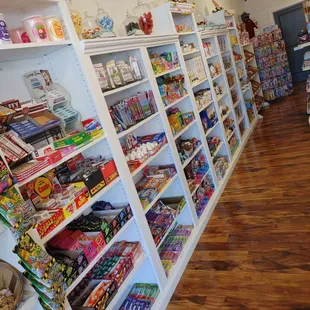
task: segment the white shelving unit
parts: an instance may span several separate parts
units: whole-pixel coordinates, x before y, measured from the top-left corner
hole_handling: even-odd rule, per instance
[[[247,115],[239,125],[239,128],[246,132],[249,127],[255,126],[258,116],[258,112],[255,104],[254,103],[254,96],[251,84],[248,78],[247,69],[247,63],[244,56],[244,48],[247,49],[248,48],[248,44],[241,46],[237,26],[237,21],[235,16],[226,16],[223,10],[214,14],[207,16],[207,19],[216,23],[224,24],[228,23],[232,25],[227,28],[229,32],[228,36],[229,36],[231,43],[231,49],[232,53],[237,53],[243,58],[238,60],[233,57],[233,65],[235,73],[238,77],[237,82],[241,88],[242,92],[241,100],[235,106],[236,110],[240,104],[243,111],[247,111]],[[255,55],[251,61],[255,61]],[[247,87],[242,85],[249,85]],[[242,137],[243,140],[243,134]]]
[[[132,272],[121,287],[107,309],[118,309],[135,282],[157,283],[161,291],[153,309],[165,309],[199,240],[257,122],[257,113],[250,125],[237,73],[237,65],[233,58],[227,30],[199,33],[197,28],[192,5],[182,4],[175,6],[168,3],[153,9],[154,20],[160,20],[155,34],[150,36],[100,39],[79,42],[65,1],[60,0],[30,1],[22,0],[11,2],[6,0],[0,6],[0,11],[4,13],[7,23],[14,25],[29,15],[57,15],[63,19],[66,29],[67,40],[55,43],[0,46],[0,102],[15,98],[22,100],[29,100],[30,96],[22,78],[23,74],[31,70],[48,69],[54,81],[65,87],[72,97],[72,107],[85,118],[98,117],[105,131],[105,136],[67,156],[62,162],[80,153],[90,156],[98,156],[113,157],[119,172],[119,177],[93,197],[84,205],[45,237],[41,239],[35,229],[29,232],[42,247],[68,224],[81,215],[90,213],[92,204],[99,200],[109,201],[113,204],[120,205],[130,204],[134,215],[133,219],[128,222],[68,289],[65,304],[65,310],[71,309],[67,296],[79,283],[86,274],[108,250],[115,240],[140,241],[143,248],[143,254],[136,263]],[[177,219],[178,223],[186,225],[193,225],[194,229],[179,259],[167,278],[145,216],[146,212],[162,197],[174,197],[185,196],[186,205]],[[124,132],[117,133],[109,113],[109,106],[138,92],[152,89],[155,99],[158,112]],[[180,67],[170,71],[172,75],[183,74],[185,78],[185,87],[188,94],[166,107],[162,101],[157,82],[162,75],[154,75],[149,55],[150,50],[173,52],[179,56]],[[101,91],[93,65],[99,62],[105,63],[113,58],[126,59],[130,54],[138,58],[145,74],[142,80],[105,93]],[[127,133],[134,133],[138,135],[165,132],[168,143],[136,170],[131,172],[127,164],[121,145],[122,140]],[[194,191],[190,191],[184,170],[194,156],[200,152],[204,153],[210,166],[203,179],[209,176],[214,181],[215,191],[203,214],[198,218],[193,197],[199,186]],[[149,165],[175,164],[176,174],[148,206],[144,210],[135,186],[142,176],[142,168]],[[219,121],[214,127],[205,132],[195,98],[195,92],[209,87],[214,100],[205,106],[214,105]],[[195,120],[175,136],[171,130],[166,111],[172,106],[194,114]],[[201,143],[188,161],[181,162],[175,140],[180,136],[185,139],[196,137]],[[201,56],[206,77],[191,85],[185,61],[194,56]],[[227,155],[230,165],[223,180],[218,181],[214,165],[215,157]],[[235,73],[236,87],[240,97],[238,105],[233,102],[226,74],[231,72]],[[214,135],[221,136],[221,143],[212,158],[206,138]],[[208,64],[216,60],[220,63],[222,74],[212,81]],[[207,58],[204,53],[203,44],[204,40],[212,40],[217,55]],[[194,42],[197,49],[190,53],[183,53],[179,41]],[[191,25],[193,31],[181,34],[176,33],[175,26],[179,23],[186,23]],[[235,126],[233,133],[226,135],[223,121],[229,117],[233,119]],[[16,187],[22,188],[26,183],[58,166],[60,162],[41,171]],[[2,240],[8,231],[0,234],[0,240],[8,251],[12,250],[15,244],[10,239]],[[228,55],[232,57],[233,67],[230,72],[226,72],[222,58]],[[229,141],[234,134],[239,141],[239,146],[233,154],[230,150]],[[222,118],[220,104],[224,100],[229,108],[229,114]],[[214,82],[222,84],[224,90],[222,95],[216,96]],[[228,50],[220,51],[218,40],[224,38],[227,42]],[[238,119],[235,109],[240,103],[243,115]],[[243,122],[245,130],[242,136],[238,124]],[[0,258],[6,258],[5,254],[1,254]]]

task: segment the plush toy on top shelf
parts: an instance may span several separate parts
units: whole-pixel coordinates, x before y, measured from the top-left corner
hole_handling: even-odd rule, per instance
[[[215,10],[212,11],[212,13],[216,13],[225,9],[219,5],[215,0],[212,0],[213,3],[215,7]]]

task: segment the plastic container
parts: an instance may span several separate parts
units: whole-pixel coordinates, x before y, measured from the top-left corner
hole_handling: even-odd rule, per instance
[[[123,23],[124,26],[126,31],[127,36],[144,35],[144,34],[139,25],[139,18],[136,16],[134,16],[130,15],[128,9],[127,11],[127,17]]]
[[[152,17],[151,8],[149,4],[144,4],[139,0],[138,1],[137,6],[133,9],[133,13],[134,15],[139,17],[139,25],[142,31],[147,35],[151,35],[153,31],[154,23]]]
[[[27,33],[24,28],[18,28],[16,29],[11,29],[10,32],[11,37],[12,41],[14,44],[23,43],[30,43],[31,41]]]
[[[43,17],[38,15],[34,15],[36,16],[30,16],[22,20],[22,22],[27,33],[32,43],[33,42],[45,42],[49,41],[48,34],[45,26]]]
[[[61,41],[65,39],[64,33],[60,20],[55,16],[46,16],[44,19],[45,25],[47,29],[49,38],[52,41]]]
[[[8,30],[7,25],[4,19],[4,16],[1,12],[0,14],[0,44],[12,44],[12,43],[9,31]]]

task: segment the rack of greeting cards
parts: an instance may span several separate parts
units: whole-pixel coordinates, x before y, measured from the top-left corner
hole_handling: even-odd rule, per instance
[[[254,47],[256,59],[258,66],[260,78],[262,82],[262,88],[265,100],[274,100],[288,95],[293,92],[292,76],[290,70],[288,62],[285,43],[282,37],[282,31],[275,25],[270,27],[264,28],[262,34],[252,39],[251,41]]]
[[[141,294],[141,302],[154,309],[165,308],[226,185],[257,122],[257,117],[250,124],[230,46],[227,30],[199,34],[191,5],[167,3],[152,10],[142,12],[147,21],[141,28],[147,33],[154,27],[152,35],[112,38],[111,18],[101,10],[97,18],[99,25],[108,25],[105,32],[89,15],[83,25],[77,8],[69,10],[66,2],[59,0],[5,2],[0,5],[8,27],[19,27],[22,19],[26,30],[36,21],[37,37],[31,37],[31,32],[22,32],[20,40],[28,34],[33,42],[0,44],[0,58],[2,130],[0,139],[1,161],[3,175],[0,195],[2,202],[0,219],[8,228],[0,236],[3,247],[0,258],[7,260],[23,271],[40,303],[44,309],[73,309],[97,307],[119,309],[123,303],[132,306],[138,302],[131,298],[139,291],[150,292],[146,301]],[[50,15],[56,16],[50,22],[56,27],[48,29]],[[134,21],[128,17],[128,21],[133,32]],[[227,68],[229,56],[233,70]],[[56,36],[59,40],[51,41]]]

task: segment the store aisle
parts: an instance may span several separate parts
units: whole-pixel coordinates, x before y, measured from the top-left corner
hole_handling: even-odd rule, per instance
[[[308,125],[308,118],[305,114],[306,102],[305,84],[295,86],[295,94],[279,102],[263,113],[265,120],[259,122],[213,215],[180,282],[168,308],[170,310],[214,309],[218,310],[229,309],[270,309],[275,310],[298,309],[310,309],[310,134],[310,129]]]

